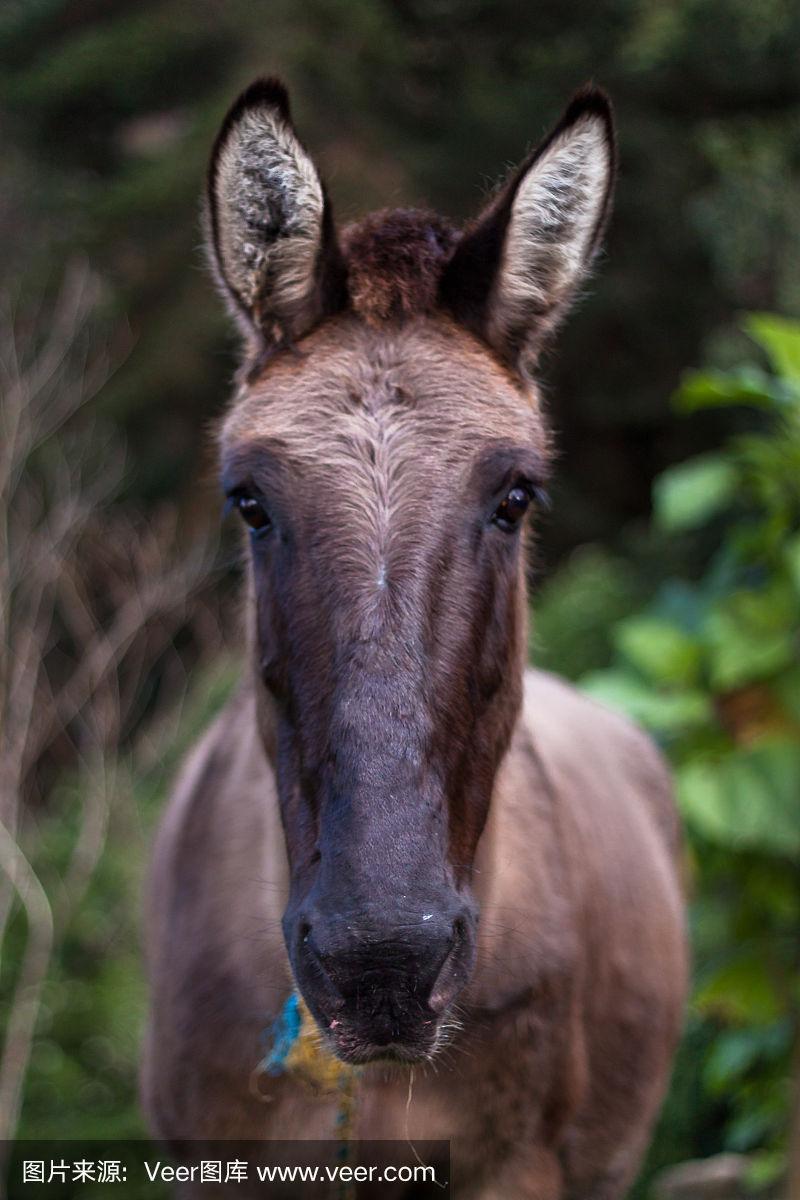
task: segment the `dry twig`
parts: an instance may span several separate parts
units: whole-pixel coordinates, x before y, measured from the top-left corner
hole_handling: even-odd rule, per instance
[[[54,949],[90,883],[104,848],[121,746],[136,723],[142,683],[169,650],[213,564],[215,548],[207,541],[179,551],[179,528],[172,512],[151,524],[112,509],[126,467],[122,450],[90,422],[85,407],[109,375],[109,354],[93,344],[93,314],[98,294],[97,282],[83,265],[69,270],[48,322],[37,321],[26,336],[11,311],[0,317],[0,378],[3,388],[0,416],[0,950],[16,896],[27,919],[25,948],[15,972],[13,995],[0,1061],[0,1142],[12,1139],[17,1126],[42,990]],[[65,760],[71,769],[76,772],[82,804],[79,827],[55,905],[51,903],[36,870],[36,845],[26,847],[25,804],[49,759]],[[38,801],[48,820],[48,795]]]

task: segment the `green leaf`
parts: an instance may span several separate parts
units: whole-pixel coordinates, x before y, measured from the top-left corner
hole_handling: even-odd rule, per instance
[[[738,1110],[728,1124],[725,1139],[726,1148],[735,1152],[746,1153],[751,1151],[768,1137],[775,1124],[773,1115],[768,1106],[763,1104],[753,1104],[748,1107],[737,1105]]]
[[[626,715],[654,732],[665,734],[678,733],[704,725],[712,718],[713,712],[710,702],[701,692],[689,689],[662,692],[621,670],[609,670],[591,673],[581,680],[581,688],[599,702]]]
[[[723,758],[694,760],[684,765],[677,771],[677,794],[681,809],[689,825],[710,841],[732,848],[751,848],[792,857],[800,853],[800,743],[787,739],[773,739],[748,748],[736,749]]]
[[[698,643],[669,621],[655,616],[636,616],[623,621],[616,627],[615,640],[618,648],[626,659],[643,674],[657,683],[691,685],[697,681],[700,663],[701,649]]]
[[[783,1145],[778,1147],[756,1151],[751,1157],[746,1174],[746,1184],[748,1188],[756,1192],[760,1192],[777,1184],[785,1174],[787,1169],[787,1153]]]
[[[774,690],[782,706],[788,715],[800,722],[800,664],[782,673],[780,677],[774,683]]]
[[[795,589],[800,593],[800,534],[796,534],[787,541],[784,547],[784,559],[792,582]]]
[[[777,374],[796,383],[800,383],[800,323],[778,315],[761,313],[749,315],[744,323],[744,328],[754,341],[764,350]]]
[[[738,487],[738,474],[733,464],[721,455],[705,455],[675,466],[662,473],[655,482],[653,492],[654,518],[659,527],[669,533],[697,527],[730,506],[736,495]]]
[[[704,1074],[707,1085],[715,1094],[724,1094],[732,1082],[743,1076],[757,1063],[763,1052],[763,1039],[760,1028],[749,1027],[744,1029],[736,1028],[723,1031],[716,1039],[709,1053]]]
[[[765,679],[791,664],[796,656],[793,611],[784,607],[783,592],[775,587],[761,591],[736,593],[709,613],[704,626],[704,637],[708,647],[710,683],[715,691],[727,691],[752,681]]]
[[[781,631],[791,633],[798,629],[799,612],[796,597],[790,584],[784,579],[778,576],[767,581],[764,586],[756,588],[743,588],[733,593],[727,601],[727,607],[742,624],[753,630],[767,632]]]
[[[617,622],[638,609],[642,598],[642,584],[632,564],[595,545],[588,544],[577,548],[539,590],[531,623],[531,658],[539,665],[575,680],[588,671],[607,667],[612,655],[611,634]]]
[[[684,376],[679,388],[673,397],[673,405],[678,412],[691,413],[702,410],[730,406],[745,406],[766,409],[774,412],[793,407],[797,404],[797,387],[789,381],[777,378],[752,365],[746,365],[726,372],[710,370],[689,372]]]
[[[697,1006],[727,1020],[742,1023],[766,1023],[778,1020],[782,1015],[782,1003],[774,982],[766,967],[763,956],[756,949],[739,954],[714,973],[712,977],[697,990],[694,999]]]

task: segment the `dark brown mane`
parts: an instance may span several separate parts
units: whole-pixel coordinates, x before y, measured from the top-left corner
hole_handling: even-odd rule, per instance
[[[451,256],[459,236],[458,231],[439,215],[429,211],[413,209],[380,210],[346,228],[342,234],[343,249],[347,263],[349,295],[354,312],[373,325],[392,318],[405,318],[431,311],[436,303],[439,283],[444,266]]]

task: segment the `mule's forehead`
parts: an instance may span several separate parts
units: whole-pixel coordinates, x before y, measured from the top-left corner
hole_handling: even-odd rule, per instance
[[[221,428],[223,458],[248,446],[268,444],[291,467],[306,471],[344,468],[346,461],[374,463],[375,454],[412,461],[459,464],[495,441],[529,447],[544,460],[546,456],[546,432],[536,390],[518,383],[476,340],[445,319],[423,319],[399,328],[372,329],[353,319],[343,318],[328,323],[304,341],[299,354],[286,353],[271,363],[258,381],[242,388]]]

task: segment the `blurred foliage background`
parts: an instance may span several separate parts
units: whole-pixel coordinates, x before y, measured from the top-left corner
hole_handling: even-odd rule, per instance
[[[594,282],[543,368],[561,454],[552,510],[540,538],[532,657],[631,712],[655,732],[674,764],[687,821],[696,990],[671,1094],[637,1196],[659,1166],[728,1149],[749,1154],[753,1186],[770,1184],[785,1166],[792,1046],[797,1033],[800,906],[800,335],[790,319],[800,313],[800,7],[791,0],[535,0],[271,0],[6,0],[0,11],[0,113],[5,149],[0,234],[9,321],[30,343],[44,315],[58,310],[66,263],[89,262],[98,284],[90,322],[109,347],[110,369],[70,418],[88,458],[107,458],[109,436],[125,450],[115,490],[96,505],[106,522],[126,513],[170,527],[160,553],[167,563],[215,532],[220,516],[208,427],[223,403],[234,364],[234,341],[203,264],[198,205],[210,142],[231,99],[255,74],[278,73],[290,84],[297,124],[326,176],[340,221],[380,205],[429,204],[461,220],[476,211],[491,184],[541,136],[575,88],[591,77],[609,89],[617,108],[622,170],[610,236]],[[142,1131],[135,1098],[135,1066],[144,999],[139,948],[139,893],[148,837],[179,756],[235,679],[236,628],[224,549],[222,570],[184,589],[188,604],[153,643],[151,614],[136,670],[140,698],[100,741],[107,799],[102,833],[84,891],[52,931],[32,1026],[19,1129],[24,1136],[120,1136]],[[68,717],[18,774],[20,842],[56,918],[85,822],[81,721]],[[43,637],[41,686],[68,676],[82,645],[61,598]],[[0,1020],[13,1018],[32,915],[18,904],[10,908],[0,989]],[[66,434],[46,429],[22,464],[41,483],[34,524],[53,510],[51,447]],[[97,585],[86,602],[103,637],[115,628],[115,609]],[[96,542],[75,552],[104,576]]]

